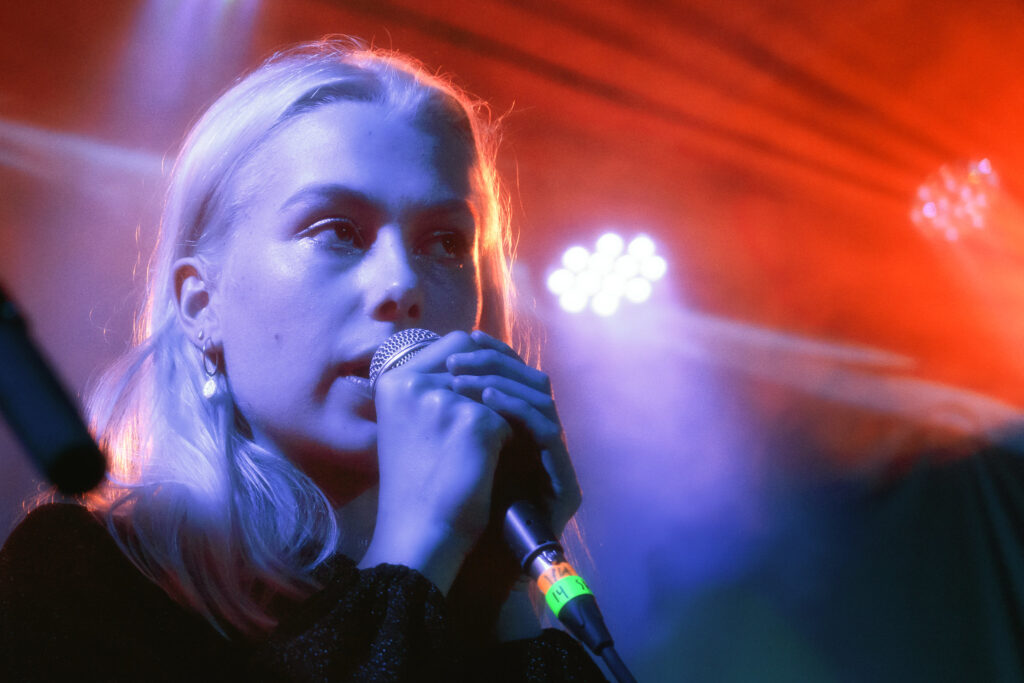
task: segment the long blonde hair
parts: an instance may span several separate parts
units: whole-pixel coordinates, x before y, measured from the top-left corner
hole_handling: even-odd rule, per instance
[[[274,625],[266,604],[274,593],[302,595],[315,588],[311,573],[335,551],[341,534],[330,503],[316,484],[285,458],[254,443],[228,392],[215,402],[202,398],[203,358],[178,321],[172,265],[182,257],[195,257],[215,267],[223,246],[240,221],[230,180],[256,148],[285,122],[326,103],[342,100],[369,101],[409,115],[410,120],[452,128],[471,161],[473,200],[479,219],[476,259],[481,301],[479,327],[509,341],[512,328],[509,264],[511,253],[506,201],[500,189],[494,159],[498,139],[488,109],[442,78],[405,56],[364,47],[354,41],[328,38],[280,52],[233,86],[210,107],[187,136],[172,172],[156,251],[150,266],[146,296],[137,319],[133,348],[101,377],[87,402],[91,423],[112,464],[109,482],[86,502],[102,516],[123,550],[141,570],[176,599],[202,614],[223,632],[259,633]]]

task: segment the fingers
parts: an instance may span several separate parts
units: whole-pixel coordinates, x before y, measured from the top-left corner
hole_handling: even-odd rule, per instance
[[[405,368],[422,372],[444,372],[446,368],[446,362],[450,355],[470,352],[479,348],[477,344],[468,333],[461,331],[453,331],[418,351],[409,362],[397,370]]]
[[[546,415],[527,400],[503,391],[492,384],[481,391],[481,402],[510,423],[521,425],[529,432],[540,449],[541,462],[550,479],[554,498],[550,502],[553,528],[559,536],[578,508],[582,499],[579,484],[565,442],[562,429],[557,417]]]
[[[513,423],[522,425],[531,435],[539,446],[546,448],[563,443],[561,427],[557,420],[545,414],[529,401],[501,390],[492,384],[482,389],[481,394],[481,402],[499,415]],[[507,382],[514,387],[515,383]]]
[[[455,352],[447,358],[447,369],[453,375],[498,375],[514,380],[545,394],[551,394],[550,381],[546,373],[526,365],[508,345],[480,331],[474,331],[471,336],[471,340],[479,345],[478,348]]]
[[[476,375],[458,375],[451,378],[452,389],[458,393],[478,401],[482,401],[484,391],[489,388],[496,389],[509,396],[514,397],[526,402],[538,410],[550,420],[557,420],[554,401],[550,394],[538,390],[509,378],[495,375],[480,376]]]
[[[526,365],[513,349],[503,342],[479,331],[473,333],[453,332],[426,347],[404,366],[382,375],[381,382],[387,386],[385,393],[391,394],[390,389],[414,394],[438,389],[449,390],[493,412],[493,417],[504,423],[519,426],[530,435],[541,451],[541,462],[551,481],[554,498],[551,502],[552,526],[559,534],[578,508],[581,500],[579,485],[565,443],[563,431],[552,396],[550,381],[546,373]],[[482,430],[500,436],[496,441],[503,442],[509,433],[493,427]],[[409,382],[416,385],[398,389]],[[434,400],[442,400],[443,391]]]
[[[506,343],[480,330],[475,330],[469,334],[473,340],[482,347],[493,349],[518,360],[522,360],[520,356]]]

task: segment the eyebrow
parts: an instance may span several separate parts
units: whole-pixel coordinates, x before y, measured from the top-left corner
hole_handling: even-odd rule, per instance
[[[343,201],[350,202],[368,207],[373,207],[377,205],[366,194],[343,185],[335,184],[317,184],[304,187],[285,200],[279,208],[280,213],[297,204],[313,203],[319,201],[328,201],[332,202]]]
[[[278,209],[282,212],[298,204],[310,204],[322,202],[353,204],[360,208],[373,213],[381,213],[380,205],[367,194],[341,184],[317,184],[304,187],[285,200]],[[415,212],[418,216],[427,218],[451,215],[463,215],[471,220],[474,226],[477,222],[477,213],[468,199],[451,198],[423,206]]]

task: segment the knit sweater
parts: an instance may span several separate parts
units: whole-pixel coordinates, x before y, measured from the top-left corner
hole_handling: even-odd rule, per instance
[[[201,616],[179,604],[135,568],[100,523],[83,507],[63,504],[37,508],[13,532],[0,552],[0,679],[26,681],[70,679],[112,681],[430,681],[604,681],[600,672],[580,646],[563,632],[550,628],[535,638],[491,645],[472,655],[456,646],[449,627],[444,595],[427,579],[411,568],[389,565],[359,570],[349,558],[337,554],[322,570],[322,589],[286,612],[270,635],[259,639],[224,638]]]

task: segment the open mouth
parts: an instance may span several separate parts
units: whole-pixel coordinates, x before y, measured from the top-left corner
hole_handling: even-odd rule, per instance
[[[370,357],[357,359],[343,365],[340,369],[339,375],[346,381],[355,385],[366,391],[369,391],[370,382],[369,381]]]
[[[366,359],[352,364],[346,368],[346,374],[350,376],[365,379],[369,379],[370,359]]]

